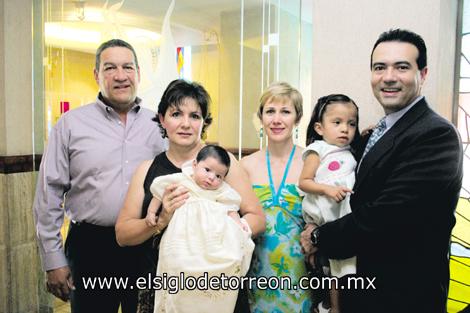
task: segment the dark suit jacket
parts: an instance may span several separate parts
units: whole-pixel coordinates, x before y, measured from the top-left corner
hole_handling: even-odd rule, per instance
[[[372,280],[375,288],[347,293],[354,302],[346,306],[344,312],[440,312],[446,312],[446,302],[449,277],[449,263],[448,256],[451,231],[455,223],[454,211],[458,200],[462,177],[462,144],[454,126],[431,110],[423,98],[402,117],[372,148],[364,158],[357,174],[354,192],[351,196],[351,213],[336,221],[320,226],[319,247],[328,257],[342,259],[357,255],[357,275]]]

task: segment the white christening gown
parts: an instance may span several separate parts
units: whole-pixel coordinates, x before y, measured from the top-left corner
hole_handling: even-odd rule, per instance
[[[254,246],[251,236],[251,232],[244,231],[232,218],[227,215],[227,211],[238,211],[241,199],[239,194],[225,182],[216,190],[205,190],[198,186],[191,177],[192,173],[191,165],[183,166],[183,172],[155,178],[150,188],[153,196],[161,200],[165,187],[172,183],[176,183],[185,187],[189,190],[189,196],[184,205],[177,209],[161,239],[159,247],[159,257],[156,276],[181,276],[198,278],[205,276],[209,278],[222,275],[239,277],[245,275],[249,267]],[[190,312],[222,312],[233,313],[239,289],[231,290],[214,289],[200,285],[203,289],[196,288],[192,290],[179,290],[175,293],[171,293],[167,290],[156,290],[154,312],[173,312],[177,313]],[[194,280],[190,278],[188,282],[190,288],[193,284]],[[200,283],[205,280],[200,278]]]

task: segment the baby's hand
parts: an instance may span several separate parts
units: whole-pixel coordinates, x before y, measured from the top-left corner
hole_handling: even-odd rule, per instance
[[[337,203],[341,202],[345,198],[348,193],[352,193],[352,190],[346,187],[342,186],[328,186],[325,190],[325,195],[336,201]]]
[[[148,212],[148,213],[145,219],[147,226],[152,227],[153,227],[157,225],[156,220],[156,213],[154,212]]]
[[[235,211],[230,211],[227,213],[244,231],[248,232],[249,231],[246,225],[242,223],[239,214]]]

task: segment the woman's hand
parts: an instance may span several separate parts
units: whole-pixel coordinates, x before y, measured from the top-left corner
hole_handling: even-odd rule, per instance
[[[176,209],[182,206],[188,198],[189,194],[188,189],[184,187],[177,184],[171,184],[166,187],[162,197],[162,210],[159,215],[157,224],[160,229],[165,228],[169,223]]]

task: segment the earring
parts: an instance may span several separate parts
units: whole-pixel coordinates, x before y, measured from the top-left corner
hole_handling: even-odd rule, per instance
[[[295,130],[295,139],[297,142],[299,135],[299,129],[296,125]]]
[[[259,149],[262,150],[263,144],[263,138],[264,134],[263,132],[263,128],[261,125],[259,132]]]

